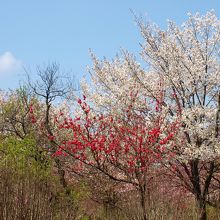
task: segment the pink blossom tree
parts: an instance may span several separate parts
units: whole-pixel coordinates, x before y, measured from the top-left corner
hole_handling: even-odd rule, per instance
[[[103,113],[99,114],[89,107],[84,96],[83,100],[79,99],[78,103],[81,109],[81,115],[74,118],[66,117],[62,114],[57,120],[59,130],[56,132],[57,136],[51,137],[53,141],[61,142],[59,147],[54,154],[55,157],[64,156],[73,157],[72,161],[76,168],[75,172],[80,171],[81,175],[85,171],[92,168],[104,174],[111,179],[115,181],[130,185],[139,192],[140,198],[140,202],[143,212],[143,220],[147,220],[146,199],[147,188],[152,175],[157,171],[162,169],[161,165],[161,161],[170,160],[173,156],[170,150],[174,144],[174,138],[175,134],[178,129],[178,122],[166,124],[163,116],[161,113],[162,107],[158,102],[153,108],[147,106],[145,110],[134,110],[132,104],[136,100],[137,93],[130,96],[131,104],[124,110],[124,114],[119,114],[115,115],[108,113]],[[59,133],[63,136],[63,140],[61,141]]]

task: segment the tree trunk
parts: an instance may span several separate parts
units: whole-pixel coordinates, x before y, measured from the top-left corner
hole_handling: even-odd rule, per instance
[[[55,158],[55,162],[57,166],[58,173],[60,182],[64,189],[67,189],[67,183],[65,177],[65,172],[63,168],[62,169],[61,161],[57,158]]]
[[[192,180],[193,188],[193,192],[195,196],[196,201],[198,210],[198,220],[207,220],[206,205],[206,193],[207,193],[210,182],[211,175],[208,175],[208,176],[205,182],[205,188],[203,192],[202,192],[200,184],[200,178],[199,163],[199,159],[194,159],[196,160],[191,161],[190,166],[191,164]]]
[[[145,190],[141,190],[140,192],[141,196],[140,194],[141,198],[141,203],[143,218],[141,219],[145,220],[148,220],[146,206],[146,195]]]
[[[206,204],[206,202],[205,201],[200,199],[201,200],[197,200],[198,208],[198,220],[207,220]]]

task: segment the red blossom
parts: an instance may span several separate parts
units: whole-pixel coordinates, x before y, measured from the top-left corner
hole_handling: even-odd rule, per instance
[[[29,109],[29,113],[32,114],[33,114],[33,105],[31,104]]]
[[[100,166],[104,163],[109,163],[117,167],[122,167],[127,172],[131,172],[137,169],[141,172],[145,172],[151,164],[160,162],[165,157],[170,159],[171,155],[167,149],[166,146],[173,138],[177,125],[170,124],[166,129],[162,130],[161,127],[163,123],[163,119],[159,116],[155,119],[150,128],[146,126],[144,114],[140,114],[134,111],[129,111],[130,117],[125,119],[125,118],[117,116],[116,120],[113,120],[113,115],[98,114],[92,118],[88,118],[88,114],[91,108],[86,103],[78,99],[78,102],[84,110],[85,117],[64,118],[62,123],[58,124],[58,128],[68,130],[68,134],[72,133],[72,138],[63,142],[62,141],[62,146],[53,156],[67,155],[64,151],[69,151],[74,158],[86,164],[92,164],[92,166]],[[160,134],[166,134],[166,138],[160,138]],[[48,137],[50,141],[55,137]],[[158,102],[158,109],[160,106],[160,102]]]
[[[49,134],[48,137],[49,140],[52,141],[53,141],[55,137],[54,136]]]

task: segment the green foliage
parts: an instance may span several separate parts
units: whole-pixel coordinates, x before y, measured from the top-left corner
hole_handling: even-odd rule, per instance
[[[52,176],[50,175],[51,167],[51,162],[45,151],[38,146],[37,146],[34,138],[32,137],[25,137],[24,139],[20,139],[13,137],[8,137],[0,143],[0,157],[1,155],[0,167],[5,167],[3,166],[9,167],[13,170],[17,172],[15,173],[20,176],[29,174],[37,176],[40,179],[48,178]]]
[[[54,164],[51,157],[38,144],[33,136],[29,135],[22,139],[17,138],[14,136],[9,136],[0,142],[0,219],[32,219],[30,218],[39,219],[50,219],[57,220],[61,219],[66,220],[75,219],[79,216],[84,216],[84,210],[82,207],[81,203],[88,195],[87,189],[83,183],[70,186],[66,189],[63,188],[59,181],[59,177],[55,174]]]

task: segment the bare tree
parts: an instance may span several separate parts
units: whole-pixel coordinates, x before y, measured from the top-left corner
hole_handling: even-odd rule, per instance
[[[34,94],[42,100],[44,104],[44,110],[43,123],[46,131],[49,136],[54,136],[53,127],[51,123],[51,116],[52,106],[55,102],[67,97],[74,89],[71,78],[61,71],[58,63],[54,62],[45,66],[37,66],[37,73],[38,79],[35,81],[32,80],[29,73],[27,73],[28,80],[28,84]],[[65,177],[65,172],[63,168],[63,161],[59,158],[55,157],[54,159],[58,170],[58,172],[62,186],[65,188],[67,187],[67,183]],[[54,140],[51,140],[51,153],[55,153],[58,146]]]

